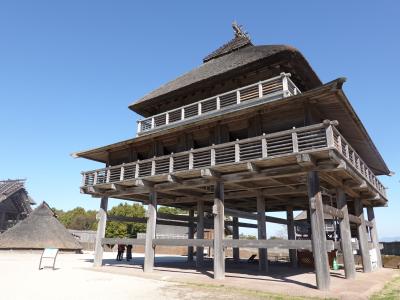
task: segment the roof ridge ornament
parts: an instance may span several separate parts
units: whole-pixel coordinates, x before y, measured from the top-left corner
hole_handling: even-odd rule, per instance
[[[234,31],[235,37],[236,38],[240,37],[244,37],[250,39],[250,37],[247,31],[244,31],[243,26],[244,25],[239,25],[236,21],[236,20],[232,22],[232,27]]]

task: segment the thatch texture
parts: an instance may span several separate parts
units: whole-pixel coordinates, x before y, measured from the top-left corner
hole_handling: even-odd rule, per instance
[[[79,243],[57,219],[54,213],[47,204],[46,202],[43,202],[25,219],[20,222],[0,235],[0,249],[33,249],[56,248],[63,250],[78,250],[83,249]]]

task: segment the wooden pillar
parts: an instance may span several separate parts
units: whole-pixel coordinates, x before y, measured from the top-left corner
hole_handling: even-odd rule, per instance
[[[5,223],[5,214],[7,213],[3,212],[0,212],[0,231],[6,229],[5,226],[6,228]]]
[[[233,239],[239,239],[239,227],[238,222],[239,218],[238,217],[234,217],[232,218],[233,224]],[[233,248],[233,261],[236,263],[240,262],[240,250],[238,247],[234,247],[236,248]]]
[[[258,236],[258,240],[266,240],[267,237],[266,232],[266,225],[265,204],[265,200],[263,194],[262,196],[262,191],[257,191],[257,220]],[[265,273],[268,269],[268,265],[267,250],[266,248],[259,248],[258,250],[259,262],[259,270]]]
[[[102,197],[101,199],[100,208],[98,214],[98,221],[96,239],[95,244],[94,263],[94,267],[99,267],[102,265],[103,251],[102,240],[105,236],[106,225],[107,219],[107,214],[108,198],[106,197]]]
[[[342,189],[337,189],[336,195],[337,203],[337,208],[341,210],[343,214],[343,218],[339,219],[340,232],[342,253],[343,253],[345,276],[347,279],[351,279],[355,278],[356,274],[355,264],[351,238],[351,232],[346,195]]]
[[[317,171],[309,171],[307,174],[307,181],[309,201],[311,225],[311,233],[312,247],[316,276],[316,280],[318,289],[323,290],[328,290],[330,286],[330,274],[327,250],[326,245],[326,238],[324,218],[322,198],[319,182],[319,177]]]
[[[154,267],[155,253],[155,249],[153,245],[153,239],[155,239],[156,233],[156,226],[157,204],[157,196],[156,191],[152,188],[150,188],[149,198],[148,209],[147,213],[148,217],[146,229],[145,250],[144,267],[144,272],[152,272]]]
[[[288,208],[287,206],[287,224],[288,240],[295,240],[295,230],[293,212],[293,207],[289,206]],[[298,266],[297,255],[297,250],[295,249],[289,249],[289,256],[292,267],[296,268]]]
[[[189,217],[191,218],[188,223],[189,224],[188,231],[188,239],[194,239],[194,220],[193,222],[194,215],[194,211],[195,210],[191,209],[189,211]],[[193,260],[194,249],[193,246],[188,246],[188,262],[192,262]]]
[[[374,210],[372,206],[368,206],[367,209],[368,220],[371,222],[372,222],[373,227],[371,229],[370,227],[371,238],[372,242],[377,254],[377,268],[382,268],[382,260],[381,253],[379,245],[379,241],[377,231],[376,222],[374,212]]]
[[[196,235],[197,239],[204,239],[204,201],[198,201],[197,206],[197,226],[196,231],[197,229]],[[203,266],[204,254],[204,247],[197,247],[196,250],[196,267],[201,267]]]
[[[214,188],[214,204],[213,208],[214,220],[214,279],[223,279],[225,276],[225,254],[223,245],[224,231],[224,183],[221,181],[217,181]]]
[[[358,239],[359,243],[359,247],[362,259],[363,269],[365,273],[371,272],[373,270],[372,269],[369,252],[368,237],[363,210],[363,205],[361,200],[359,199],[355,199],[354,201],[355,213],[361,220],[361,224],[357,226]]]

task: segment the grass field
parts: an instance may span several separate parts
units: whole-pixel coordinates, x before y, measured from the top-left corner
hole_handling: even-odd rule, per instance
[[[396,300],[400,299],[400,275],[399,275],[391,281],[386,284],[384,288],[379,292],[373,295],[370,299],[373,300]]]

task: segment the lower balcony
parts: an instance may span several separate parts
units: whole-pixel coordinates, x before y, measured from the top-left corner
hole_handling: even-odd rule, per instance
[[[170,194],[166,191],[163,195],[168,198],[194,195],[197,199],[209,196],[213,185],[206,181],[220,175],[226,180],[226,186],[233,192],[241,192],[245,199],[244,190],[272,188],[287,187],[287,193],[294,194],[297,190],[301,194],[307,190],[299,186],[305,182],[300,175],[309,170],[321,171],[321,177],[326,183],[327,189],[333,190],[334,185],[340,185],[344,182],[349,186],[348,193],[356,198],[363,192],[364,199],[379,200],[382,206],[386,201],[386,191],[382,184],[351,146],[335,127],[336,121],[324,121],[323,123],[254,137],[173,154],[95,170],[83,172],[81,192],[98,196],[105,196],[146,201],[146,187],[150,186],[165,187],[169,191],[174,189],[167,186],[173,184],[177,192]],[[255,186],[254,180],[269,180],[282,185]],[[293,176],[283,181],[274,177]],[[234,183],[238,176],[242,179],[239,183]],[[192,194],[183,190],[189,190],[193,188]],[[202,184],[193,182],[199,179]]]

